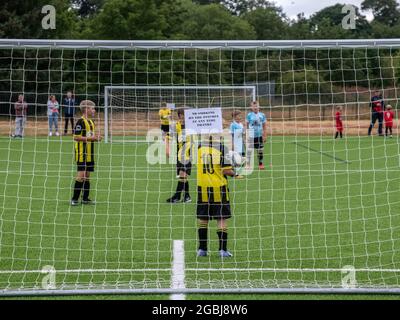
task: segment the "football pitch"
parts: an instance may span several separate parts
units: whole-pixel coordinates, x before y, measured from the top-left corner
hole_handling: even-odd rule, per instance
[[[56,289],[147,288],[171,289],[174,240],[184,240],[184,282],[186,288],[267,288],[342,287],[343,267],[354,267],[356,286],[379,288],[398,288],[400,272],[400,147],[397,138],[367,137],[349,137],[336,141],[331,137],[309,136],[280,136],[269,138],[265,148],[266,171],[256,170],[244,179],[229,180],[233,217],[229,222],[229,249],[235,256],[224,260],[219,259],[215,222],[209,225],[209,257],[197,258],[196,185],[196,165],[190,178],[191,204],[169,204],[164,201],[174,193],[176,185],[176,170],[173,164],[150,164],[145,160],[148,144],[143,141],[96,145],[96,170],[92,176],[92,196],[97,205],[72,207],[69,204],[75,172],[72,138],[27,137],[22,140],[0,139],[0,221],[0,290],[41,289],[43,277],[42,268],[49,265],[56,271],[55,282]]]

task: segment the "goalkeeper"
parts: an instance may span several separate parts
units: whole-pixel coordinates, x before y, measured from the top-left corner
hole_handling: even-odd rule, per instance
[[[71,206],[76,206],[79,204],[79,200],[82,189],[83,191],[82,204],[94,204],[94,201],[90,200],[89,196],[90,190],[90,172],[93,172],[95,164],[94,157],[94,143],[102,140],[102,138],[99,134],[95,134],[95,125],[92,119],[95,114],[95,103],[89,100],[85,100],[80,103],[80,109],[82,113],[82,117],[77,122],[74,129],[75,153],[75,159],[77,163],[77,174],[73,192],[73,197],[71,201]]]
[[[210,220],[217,219],[217,233],[219,240],[219,256],[223,258],[233,256],[227,249],[228,231],[227,219],[231,217],[230,201],[227,177],[235,175],[228,157],[226,148],[220,142],[216,142],[210,137],[209,141],[203,144],[199,143],[197,158],[197,180],[198,196],[197,209],[199,245],[197,253],[198,257],[207,256],[208,236],[208,224]]]

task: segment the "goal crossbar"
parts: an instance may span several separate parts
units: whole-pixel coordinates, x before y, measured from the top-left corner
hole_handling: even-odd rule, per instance
[[[18,47],[25,48],[43,48],[66,49],[109,49],[124,50],[137,48],[146,49],[177,49],[188,48],[211,49],[237,49],[241,50],[246,49],[262,48],[269,49],[297,49],[302,48],[306,49],[327,48],[370,48],[375,47],[400,48],[400,39],[354,39],[332,40],[296,40],[292,41],[284,40],[267,41],[253,40],[248,41],[238,40],[225,41],[223,40],[205,41],[130,41],[110,40],[106,41],[100,40],[56,40],[34,39],[0,39],[0,48],[14,48]]]

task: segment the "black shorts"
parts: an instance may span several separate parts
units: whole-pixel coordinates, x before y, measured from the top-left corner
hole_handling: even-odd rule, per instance
[[[94,172],[94,166],[95,166],[94,162],[89,162],[85,163],[77,163],[77,171],[80,172],[84,171],[87,172]]]
[[[161,128],[162,132],[163,132],[168,134],[170,129],[170,126],[168,125],[161,125]]]
[[[198,202],[197,207],[197,218],[203,220],[223,219],[227,219],[231,218],[231,211],[230,204],[229,202],[225,203],[206,203]]]
[[[263,142],[263,138],[261,137],[255,137],[254,140],[254,148],[257,149],[263,149],[264,147]]]
[[[189,162],[186,164],[182,164],[182,163],[178,161],[177,164],[177,175],[179,175],[179,172],[183,171],[184,172],[188,175],[192,175],[191,174],[192,165],[191,162]]]

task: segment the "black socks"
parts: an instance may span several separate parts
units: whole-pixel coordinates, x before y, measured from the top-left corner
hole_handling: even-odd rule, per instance
[[[218,229],[217,234],[218,234],[219,242],[219,250],[222,250],[227,251],[227,244],[228,234],[226,229]]]
[[[84,182],[80,181],[75,181],[73,197],[72,200],[77,201],[79,200],[80,194],[84,184]]]
[[[90,185],[90,181],[88,181],[86,180],[83,184],[83,200],[87,200],[89,199]]]

